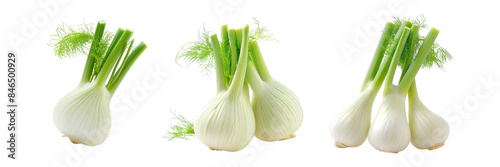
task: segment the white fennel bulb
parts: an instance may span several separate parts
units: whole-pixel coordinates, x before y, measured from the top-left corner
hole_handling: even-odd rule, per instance
[[[330,128],[330,134],[335,141],[335,145],[340,148],[353,147],[360,146],[366,140],[370,126],[373,103],[386,75],[389,68],[389,65],[392,59],[392,55],[390,55],[385,58],[384,57],[386,49],[384,46],[389,40],[387,37],[394,27],[393,23],[387,22],[381,36],[376,50],[362,86],[361,92],[355,101],[348,107],[336,116]]]
[[[286,140],[295,137],[295,133],[302,124],[304,115],[300,102],[296,95],[288,88],[271,77],[266,66],[259,48],[257,41],[252,41],[251,44],[253,63],[249,63],[247,73],[247,79],[254,93],[252,100],[252,108],[255,115],[256,128],[255,135],[258,139],[265,141],[273,141]]]
[[[396,153],[405,149],[409,144],[411,137],[410,129],[406,118],[405,107],[405,96],[399,94],[396,92],[384,96],[379,110],[378,111],[370,128],[368,138],[370,144],[375,148],[381,151],[386,152]]]
[[[415,82],[411,87],[408,95],[409,101],[409,124],[411,132],[411,142],[416,148],[433,150],[439,148],[443,146],[448,136],[449,132],[449,126],[447,122],[441,117],[437,115],[428,109],[421,101],[418,96],[416,87]]]
[[[299,100],[293,92],[275,80],[271,80],[263,83],[261,92],[254,94],[252,101],[252,108],[255,114],[256,128],[255,136],[264,141],[286,140],[295,136],[294,132],[298,130],[303,121],[303,112]]]
[[[371,114],[372,108],[376,93],[373,93],[373,88],[369,87],[363,91],[357,99],[347,108],[336,117],[331,126],[330,131],[332,137],[335,141],[335,145],[340,148],[351,147],[356,147],[362,144],[366,140],[370,126],[371,120]]]
[[[218,92],[216,96],[203,108],[201,113],[196,120],[194,124],[194,130],[197,138],[203,143],[213,150],[238,151],[242,149],[250,143],[255,133],[255,122],[254,115],[247,96],[243,89],[248,58],[248,43],[249,37],[248,24],[243,28],[243,40],[239,60],[233,80],[230,85],[226,90],[224,79],[219,42],[216,35],[211,35],[211,42],[214,49],[214,55],[215,57]]]
[[[131,30],[124,30],[120,28],[115,34],[109,47],[103,47],[102,45],[108,46],[106,41],[101,39],[110,37],[106,35],[103,38],[105,23],[102,21],[98,23],[95,33],[87,35],[93,35],[93,38],[89,53],[80,83],[76,88],[65,96],[56,104],[53,114],[53,121],[57,129],[74,144],[82,144],[90,146],[95,146],[104,142],[107,138],[110,132],[111,124],[110,101],[114,93],[133,64],[147,47],[142,41],[132,51],[134,39],[131,41],[126,54],[124,54],[130,39],[133,33]],[[63,45],[69,45],[83,47],[81,41],[68,44],[67,38],[75,38],[70,34],[64,34],[74,30],[62,31],[59,35],[64,37],[57,42],[55,50],[61,50],[68,49]],[[111,78],[107,78],[111,73]],[[97,58],[101,59],[99,63]],[[74,42],[76,40],[68,40]]]
[[[104,85],[97,85],[94,83],[88,83],[80,87],[79,87],[74,90],[61,99],[57,104],[54,110],[53,117],[54,123],[58,130],[68,137],[72,143],[93,146],[101,144],[108,136],[110,131],[111,123],[110,106],[109,106],[111,95]]]
[[[194,128],[195,133],[198,139],[212,150],[239,151],[249,144],[253,137],[255,132],[255,122],[253,113],[249,101],[242,95],[234,96],[230,95],[226,92],[221,92],[214,98],[203,108],[201,113],[195,121]]]
[[[409,144],[411,136],[409,126],[406,118],[405,105],[406,93],[400,93],[398,89],[400,85],[396,86],[392,84],[397,65],[404,48],[405,48],[405,44],[410,33],[410,29],[406,27],[406,23],[403,23],[401,27],[402,32],[400,37],[398,40],[396,49],[392,58],[387,77],[386,78],[383,97],[380,107],[373,121],[369,130],[368,137],[369,143],[375,148],[381,151],[386,152],[396,153],[405,149]]]

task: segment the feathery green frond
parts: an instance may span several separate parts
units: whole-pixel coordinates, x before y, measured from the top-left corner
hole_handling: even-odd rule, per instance
[[[254,22],[254,24],[258,27],[255,29],[251,30],[250,35],[250,41],[279,41],[274,38],[272,33],[264,26],[262,26],[261,28],[260,23],[257,19],[253,18]]]
[[[73,57],[78,53],[85,54],[92,41],[93,37],[93,30],[89,24],[81,24],[84,25],[78,28],[79,29],[74,29],[73,27],[62,24],[56,30],[56,34],[53,35],[54,37],[49,44],[49,46],[54,47],[54,51],[56,56],[60,58],[67,57]]]
[[[79,54],[88,54],[87,52],[90,48],[93,38],[95,29],[93,24],[88,24],[84,23],[79,25],[75,28],[71,26],[67,25],[63,23],[56,29],[56,34],[52,35],[53,37],[50,42],[48,46],[54,47],[54,51],[56,56],[60,58],[67,57],[73,57]],[[92,55],[98,60],[106,51],[110,41],[112,37],[112,33],[106,32],[100,42],[96,48],[96,55]]]
[[[449,52],[438,44],[434,44],[431,49],[422,66],[428,68],[430,68],[436,66],[440,68],[440,69],[444,69],[443,64],[453,59]]]
[[[171,129],[172,130],[168,131],[166,136],[163,136],[166,138],[170,140],[176,139],[176,138],[180,139],[184,139],[189,140],[189,137],[194,137],[195,135],[193,122],[192,122],[188,120],[183,116],[179,114],[177,114],[172,111],[171,112],[174,116],[174,118],[173,119],[177,122],[170,127]]]
[[[205,30],[205,27],[198,32],[198,38],[196,41],[187,43],[183,46],[182,47],[177,54],[176,59],[175,58],[176,64],[178,59],[183,59],[189,63],[190,64],[194,63],[198,63],[200,67],[204,69],[205,72],[207,72],[211,69],[214,68],[213,49],[209,39],[209,34],[210,32]]]
[[[423,63],[421,68],[428,68],[437,67],[444,70],[444,64],[449,61],[453,59],[449,52],[438,44],[434,43],[431,49]],[[419,26],[421,30],[429,27],[426,23],[427,19],[424,15],[420,15],[415,18],[403,17],[404,18],[398,17],[393,17],[394,28],[395,27],[390,37],[392,39],[389,41],[395,41],[394,36],[401,24],[405,20],[409,20],[415,25]],[[402,66],[407,58],[411,55],[412,60],[415,53],[418,49],[422,43],[424,38],[423,36],[419,36],[419,41],[416,47],[415,46],[416,50],[410,51],[409,46],[405,46],[405,49],[402,55],[398,64],[400,66]],[[388,45],[390,45],[395,42],[389,42]],[[386,51],[387,54],[390,51]],[[386,47],[389,48],[389,46]]]

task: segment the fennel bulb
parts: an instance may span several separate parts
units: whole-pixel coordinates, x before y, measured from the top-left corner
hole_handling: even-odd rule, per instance
[[[368,138],[371,145],[377,149],[384,152],[389,152],[396,153],[400,151],[405,149],[408,145],[410,141],[411,137],[410,129],[408,123],[406,119],[405,106],[405,101],[406,97],[397,93],[398,92],[394,92],[384,96],[382,100],[381,105],[373,121],[369,131]]]
[[[114,93],[129,70],[138,57],[143,53],[147,46],[142,42],[131,51],[134,39],[130,42],[127,53],[123,56],[133,32],[130,30],[123,30],[120,28],[114,36],[113,40],[109,46],[105,39],[103,39],[105,23],[102,21],[98,23],[94,33],[86,32],[74,32],[75,30],[71,28],[64,33],[58,34],[61,39],[56,40],[55,49],[58,56],[72,56],[67,54],[74,53],[77,49],[68,47],[84,48],[85,40],[73,34],[84,34],[93,36],[88,57],[80,83],[76,88],[61,99],[56,105],[53,114],[53,121],[57,129],[74,144],[82,144],[92,146],[98,145],[105,141],[109,134],[111,125],[110,105],[110,101]],[[111,73],[111,78],[107,78]],[[65,53],[61,55],[59,53]]]
[[[108,136],[110,131],[111,125],[110,103],[111,95],[104,85],[98,85],[95,83],[88,83],[77,88],[69,93],[58,102],[54,110],[53,117],[54,123],[59,130],[75,144],[82,144],[92,146],[101,144]]]
[[[373,103],[388,70],[388,64],[393,57],[389,56],[382,62],[382,68],[380,68],[385,51],[384,45],[388,42],[387,36],[393,28],[394,24],[387,22],[379,41],[378,45],[362,86],[362,91],[356,100],[348,107],[344,111],[337,115],[332,124],[330,129],[330,133],[335,142],[335,146],[341,148],[352,147],[356,147],[362,144],[366,140],[370,126],[371,120],[371,114]]]
[[[442,147],[448,136],[449,132],[449,126],[447,122],[441,117],[437,115],[428,109],[421,101],[418,96],[416,87],[416,83],[414,82],[411,87],[408,95],[409,107],[409,125],[411,132],[411,142],[416,148],[433,150]]]
[[[271,77],[262,57],[257,41],[251,41],[251,52],[254,63],[249,63],[247,71],[247,79],[254,93],[252,100],[252,108],[255,115],[256,129],[255,136],[261,140],[266,141],[271,141],[286,140],[295,137],[294,133],[302,124],[304,115],[298,98],[291,90]]]
[[[340,148],[351,147],[356,147],[362,144],[366,140],[370,126],[371,118],[371,112],[376,93],[374,95],[372,86],[363,91],[357,99],[347,108],[336,117],[330,129],[331,134],[335,141],[335,146]]]
[[[225,79],[222,67],[220,45],[216,35],[211,36],[211,40],[215,55],[216,70],[218,91],[217,95],[203,108],[201,113],[196,120],[194,124],[194,130],[197,138],[203,143],[213,150],[236,151],[240,150],[250,143],[255,133],[255,124],[254,115],[248,99],[245,95],[243,87],[248,58],[249,29],[247,24],[243,29],[242,44],[239,59],[234,77],[228,89],[226,89]]]

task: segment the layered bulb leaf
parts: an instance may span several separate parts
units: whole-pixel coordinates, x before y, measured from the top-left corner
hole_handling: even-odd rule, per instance
[[[91,146],[98,145],[105,141],[109,134],[111,125],[110,104],[111,95],[104,85],[99,85],[95,83],[88,83],[73,90],[59,101],[54,109],[53,118],[54,123],[58,130],[68,137],[73,144],[83,144]]]
[[[261,140],[266,141],[271,141],[286,140],[295,137],[294,133],[301,125],[303,121],[303,112],[298,98],[292,91],[277,81],[271,78],[265,81],[261,81],[254,66],[251,62],[246,75],[255,76],[248,79],[253,91],[252,108],[255,115],[256,129],[255,136]]]
[[[447,122],[441,117],[435,114],[426,107],[421,101],[418,96],[416,86],[414,82],[411,87],[408,95],[409,101],[409,124],[411,132],[411,142],[416,148],[433,150],[442,147],[448,136],[449,132],[449,126]]]
[[[248,57],[248,24],[243,30],[243,39],[238,66],[237,66],[233,81],[226,91],[223,75],[220,53],[220,46],[216,35],[211,36],[211,41],[214,48],[216,65],[218,92],[215,98],[214,98],[203,108],[194,125],[194,130],[196,135],[199,140],[213,150],[238,151],[242,149],[250,143],[255,133],[255,119],[248,98],[244,92],[243,87]]]
[[[373,87],[370,86],[369,88],[365,89],[353,103],[336,117],[333,122],[330,129],[330,133],[332,137],[335,141],[335,146],[340,148],[351,147],[356,147],[364,143],[367,137],[370,126],[371,120],[371,114],[373,103],[375,99],[376,93],[373,93]]]
[[[411,137],[410,129],[406,118],[405,103],[405,96],[400,94],[396,92],[393,92],[384,96],[380,107],[373,121],[369,131],[368,138],[370,144],[375,148],[381,151],[385,152],[396,153],[405,149],[409,144]]]

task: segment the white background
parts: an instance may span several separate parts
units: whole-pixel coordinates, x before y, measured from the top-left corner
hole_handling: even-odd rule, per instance
[[[5,141],[1,142],[0,166],[220,166],[454,166],[498,166],[499,134],[496,130],[500,116],[500,73],[498,49],[500,45],[498,29],[499,5],[484,1],[414,1],[410,0],[352,1],[291,1],[273,2],[262,0],[245,1],[241,0],[190,0],[170,2],[162,1],[133,1],[71,0],[67,1],[40,0],[41,3],[55,2],[57,7],[49,14],[35,1],[4,1],[0,4],[1,28],[1,54],[4,55],[15,46],[7,40],[8,34],[14,34],[27,39],[16,47],[19,57],[19,84],[18,147],[16,160],[8,159],[4,150],[7,146]],[[162,137],[168,129],[172,118],[171,110],[181,113],[192,120],[196,119],[201,107],[215,95],[215,80],[213,76],[207,76],[195,65],[188,66],[182,60],[178,66],[174,60],[177,52],[182,45],[195,39],[199,28],[204,24],[207,29],[218,32],[220,25],[225,24],[236,28],[251,22],[253,16],[272,31],[279,42],[261,43],[261,49],[269,69],[274,78],[283,83],[295,92],[301,101],[305,115],[303,125],[296,133],[297,137],[287,141],[267,143],[255,138],[248,147],[236,153],[212,151],[196,139],[168,141]],[[399,154],[381,153],[366,142],[358,148],[338,149],[328,131],[332,118],[350,104],[357,95],[377,42],[383,25],[389,18],[377,14],[388,13],[392,16],[414,16],[425,14],[428,24],[442,30],[436,42],[447,48],[455,59],[445,65],[445,71],[438,69],[422,69],[417,77],[421,99],[432,110],[446,119],[450,125],[451,133],[444,147],[434,151],[418,150],[411,145]],[[52,48],[47,45],[57,26],[63,22],[72,25],[81,24],[84,20],[88,23],[107,20],[106,30],[114,31],[119,27],[134,29],[134,39],[144,41],[149,47],[135,64],[118,89],[112,101],[113,130],[107,141],[99,146],[91,147],[71,144],[52,124],[53,108],[57,101],[77,85],[85,62],[85,56],[62,60],[54,56]],[[3,113],[0,120],[2,141],[7,138],[7,114]],[[349,55],[342,52],[340,47],[342,43],[357,47],[359,52]],[[35,31],[28,35],[22,33],[23,26],[33,23],[33,17],[37,17]],[[163,73],[159,80],[150,79],[152,75],[147,69],[159,70]],[[481,81],[489,78],[498,84],[487,89]],[[219,15],[213,4],[226,5],[228,10]],[[367,35],[366,42],[354,43],[355,36]],[[373,117],[380,102],[380,95],[375,102]],[[143,87],[144,80],[156,86]]]

